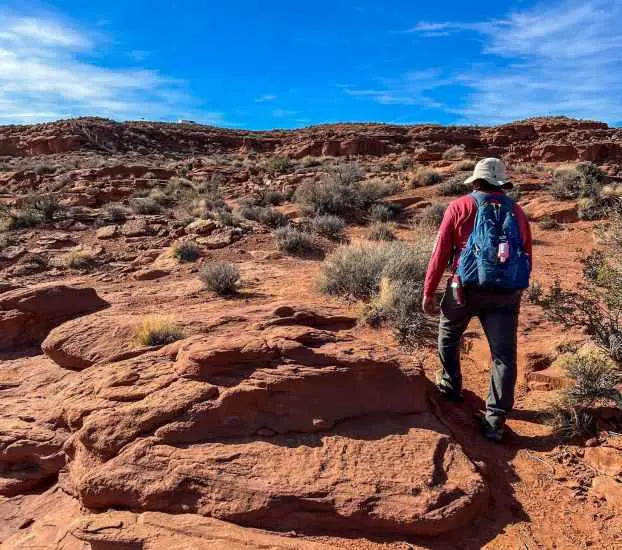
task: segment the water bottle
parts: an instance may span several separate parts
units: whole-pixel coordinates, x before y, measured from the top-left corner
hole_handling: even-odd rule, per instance
[[[460,306],[464,305],[464,292],[462,284],[460,279],[458,275],[454,274],[452,277],[450,286],[452,294],[452,298],[455,303]]]
[[[500,263],[504,263],[508,260],[510,253],[509,244],[505,238],[504,238],[499,241],[498,250],[498,258]]]

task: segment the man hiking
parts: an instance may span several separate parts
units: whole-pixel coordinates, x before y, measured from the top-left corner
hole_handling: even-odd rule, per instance
[[[452,202],[445,212],[428,267],[424,287],[423,310],[431,315],[438,312],[435,293],[446,266],[450,265],[451,275],[440,305],[438,352],[442,367],[437,380],[437,386],[443,397],[455,402],[462,402],[462,380],[460,366],[460,348],[462,335],[473,317],[478,316],[488,341],[493,361],[485,414],[480,420],[483,434],[489,440],[498,442],[502,439],[506,417],[513,407],[517,368],[517,327],[522,291],[528,286],[531,269],[532,239],[528,220],[522,209],[504,193],[503,189],[512,189],[512,184],[507,181],[503,162],[495,158],[487,158],[477,163],[473,173],[465,182],[472,185],[474,192]]]

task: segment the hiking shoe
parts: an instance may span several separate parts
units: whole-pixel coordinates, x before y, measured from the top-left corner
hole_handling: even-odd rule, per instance
[[[499,443],[503,440],[504,428],[500,427],[496,428],[490,425],[484,416],[478,417],[480,428],[483,436],[488,440],[492,442]]]
[[[436,386],[439,392],[443,398],[451,402],[456,403],[462,403],[464,400],[462,393],[456,392],[445,385],[438,383],[437,382]]]

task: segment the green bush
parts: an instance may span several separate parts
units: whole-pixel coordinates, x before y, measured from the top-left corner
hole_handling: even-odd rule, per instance
[[[286,226],[278,229],[277,228],[276,235],[278,247],[281,252],[289,254],[300,255],[314,251],[315,247],[311,238],[308,234],[298,229],[291,226]]]
[[[195,262],[201,255],[200,249],[197,244],[191,241],[176,244],[173,248],[173,257],[174,257],[181,262]]]
[[[199,277],[205,288],[221,296],[234,294],[237,290],[240,279],[240,273],[237,267],[229,263],[223,262],[217,262],[206,265],[201,271]]]
[[[311,221],[311,230],[316,233],[331,240],[341,240],[343,237],[343,232],[346,225],[344,220],[340,217],[332,215],[317,215]]]
[[[409,183],[410,187],[416,188],[434,185],[440,182],[441,180],[439,173],[434,170],[430,169],[418,169],[412,176]]]

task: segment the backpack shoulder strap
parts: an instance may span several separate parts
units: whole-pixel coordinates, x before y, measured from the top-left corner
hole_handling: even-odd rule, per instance
[[[478,208],[485,204],[488,200],[493,199],[503,204],[507,208],[512,212],[514,205],[514,201],[504,193],[494,195],[487,193],[479,191],[473,191],[470,195],[476,204]]]

